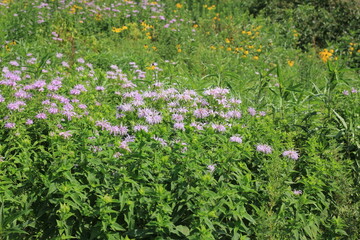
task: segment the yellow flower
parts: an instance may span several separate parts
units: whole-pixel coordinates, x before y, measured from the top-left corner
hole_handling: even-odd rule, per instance
[[[294,65],[294,61],[288,60],[287,62],[290,67],[292,67]]]
[[[102,15],[100,14],[96,14],[95,16],[95,20],[100,21],[102,19]]]
[[[180,3],[177,3],[176,6],[178,8],[182,8],[184,6]]]
[[[230,43],[231,42],[229,38],[226,38],[225,41],[226,43]]]
[[[324,63],[326,63],[332,56],[334,52],[334,50],[330,50],[330,51],[327,49],[322,50],[324,51],[319,52],[319,56]]]
[[[210,45],[210,49],[215,50],[216,50],[216,47],[212,45],[211,47]]]
[[[151,65],[150,67],[146,67],[146,69],[151,70],[155,70],[155,65]]]
[[[213,5],[207,8],[208,10],[212,10],[216,8],[216,7],[217,6]]]
[[[119,33],[129,28],[126,26],[124,26],[120,28],[112,27],[112,32]]]
[[[254,60],[258,60],[260,58],[258,56],[254,56],[253,58]]]
[[[232,51],[232,48],[229,47],[225,50],[229,51]]]
[[[145,43],[144,48],[147,49],[148,47],[147,43],[146,45]]]

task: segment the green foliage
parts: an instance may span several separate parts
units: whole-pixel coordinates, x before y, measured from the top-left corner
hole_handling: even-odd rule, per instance
[[[0,1],[0,66],[2,71],[0,78],[0,239],[205,239],[358,239],[360,235],[360,110],[358,65],[360,57],[358,35],[359,7],[355,1],[219,1],[215,0],[187,1],[75,1],[68,5],[58,1]],[[157,125],[145,121],[139,109],[155,110],[163,118]],[[200,108],[211,110],[208,117],[198,117],[193,111]],[[270,153],[257,149],[262,143],[271,146]],[[229,110],[241,112],[241,117],[228,117]],[[138,131],[134,127],[145,123],[148,130]],[[183,115],[184,120],[174,121],[174,113]],[[224,91],[217,96],[205,91]],[[232,141],[232,137],[241,137],[241,143]],[[289,149],[299,155],[285,155]],[[19,108],[13,107],[17,101],[23,101]],[[120,133],[119,127],[126,127],[126,133]],[[46,113],[46,118],[38,117],[39,113]],[[185,127],[174,128],[179,122]]]

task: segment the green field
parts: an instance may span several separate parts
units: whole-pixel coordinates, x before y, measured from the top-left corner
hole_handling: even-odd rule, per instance
[[[246,1],[234,0],[161,0],[157,1],[137,0],[0,0],[0,240],[96,239],[123,240],[139,239],[242,240],[360,239],[360,2],[341,0],[308,1],[252,0]]]

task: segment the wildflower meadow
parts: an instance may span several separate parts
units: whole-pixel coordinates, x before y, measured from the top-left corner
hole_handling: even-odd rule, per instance
[[[360,2],[342,0],[300,1],[162,0],[0,0],[0,240],[44,239],[119,240],[147,239],[234,240],[270,239],[275,240],[360,239]]]

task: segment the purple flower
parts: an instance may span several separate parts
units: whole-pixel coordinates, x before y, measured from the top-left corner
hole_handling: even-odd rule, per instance
[[[35,118],[40,119],[46,119],[47,117],[48,116],[44,113],[40,113],[36,115]]]
[[[87,107],[88,106],[84,104],[80,104],[77,106],[81,109],[86,109]]]
[[[122,156],[123,156],[123,154],[119,152],[116,152],[113,156],[114,158],[118,158]]]
[[[352,93],[357,93],[359,91],[357,89],[353,88],[351,90]]]
[[[77,85],[76,86],[75,84],[74,89],[77,89],[83,92],[86,92],[87,91],[85,87],[83,86],[85,85],[79,84]]]
[[[197,118],[201,118],[199,119],[205,118],[209,116],[211,112],[208,109],[204,108],[198,108],[200,109],[195,109],[193,113],[193,115]]]
[[[19,110],[17,111],[23,110],[19,108],[22,106],[26,106],[26,103],[22,101],[17,101],[15,102],[9,103],[7,106],[8,109],[11,110]]]
[[[174,124],[174,129],[184,130],[183,131],[185,130],[184,123],[180,122],[178,122]]]
[[[117,135],[126,135],[128,131],[128,128],[125,126],[120,125],[118,126],[111,126],[109,130],[111,134],[112,134],[116,136]]]
[[[71,95],[77,95],[81,94],[81,91],[77,89],[71,89],[70,92]]]
[[[154,136],[153,138],[152,136],[153,139],[157,141],[163,146],[167,146],[168,145],[165,140],[159,137]]]
[[[70,65],[66,62],[64,61],[60,64],[62,64],[62,66],[66,67],[70,67]]]
[[[33,120],[30,119],[26,119],[28,120],[24,123],[27,125],[32,125],[33,124]]]
[[[348,90],[345,90],[342,92],[344,96],[345,94],[346,96],[349,95],[349,91]]]
[[[266,116],[266,112],[264,111],[260,111],[259,114],[261,116]]]
[[[207,166],[207,167],[210,172],[214,172],[215,170],[215,168],[216,164],[211,164]]]
[[[25,91],[21,89],[20,90],[14,93],[14,96],[17,98],[31,98],[31,94],[30,94]]]
[[[5,99],[0,93],[0,102],[4,102],[5,100]]]
[[[124,103],[126,104],[119,105],[117,108],[122,111],[125,112],[130,112],[134,111],[134,109],[132,105],[133,104],[128,103]]]
[[[51,114],[55,114],[59,112],[58,108],[54,108],[52,107],[48,109],[48,112]]]
[[[65,139],[67,139],[71,137],[72,135],[70,131],[64,131],[66,132],[61,132],[60,131],[59,136],[61,136]]]
[[[104,91],[105,89],[105,87],[101,86],[96,86],[95,90],[96,89],[98,91]]]
[[[218,132],[225,132],[226,130],[225,126],[218,124],[213,124],[211,125],[214,130]]]
[[[143,131],[148,132],[148,127],[144,125],[135,125],[133,128],[134,132]]]
[[[10,61],[9,64],[15,66],[19,66],[19,63],[16,61]]]
[[[242,143],[242,138],[238,136],[234,136],[230,137],[230,142]]]
[[[145,121],[150,124],[157,124],[162,122],[162,116],[160,114],[156,114],[154,115],[150,115],[145,117]]]
[[[298,190],[294,189],[293,192],[293,194],[297,195],[301,195],[303,193],[302,190]]]
[[[299,155],[296,151],[292,150],[286,150],[288,151],[284,151],[282,155],[285,157],[287,157],[291,159],[296,160],[299,158]]]
[[[215,98],[220,98],[224,97],[224,95],[228,94],[230,91],[228,89],[224,89],[217,87],[218,88],[211,89],[204,91],[204,94],[207,95],[213,96]]]
[[[8,123],[5,123],[4,127],[10,129],[12,129],[16,127],[16,124],[11,122],[6,122]]]
[[[77,62],[81,63],[85,63],[85,60],[83,58],[79,58],[78,60],[77,58]]]
[[[255,116],[256,114],[256,110],[254,108],[250,107],[248,108],[248,112],[251,116]]]
[[[36,81],[32,84],[34,88],[44,88],[42,87],[46,86],[46,82],[43,80],[39,80],[37,81]]]
[[[257,151],[260,152],[267,154],[270,154],[272,152],[272,148],[270,146],[266,145],[257,145],[256,148]]]
[[[174,120],[176,122],[182,122],[184,119],[183,115],[179,114],[173,114],[172,116],[172,120]]]

